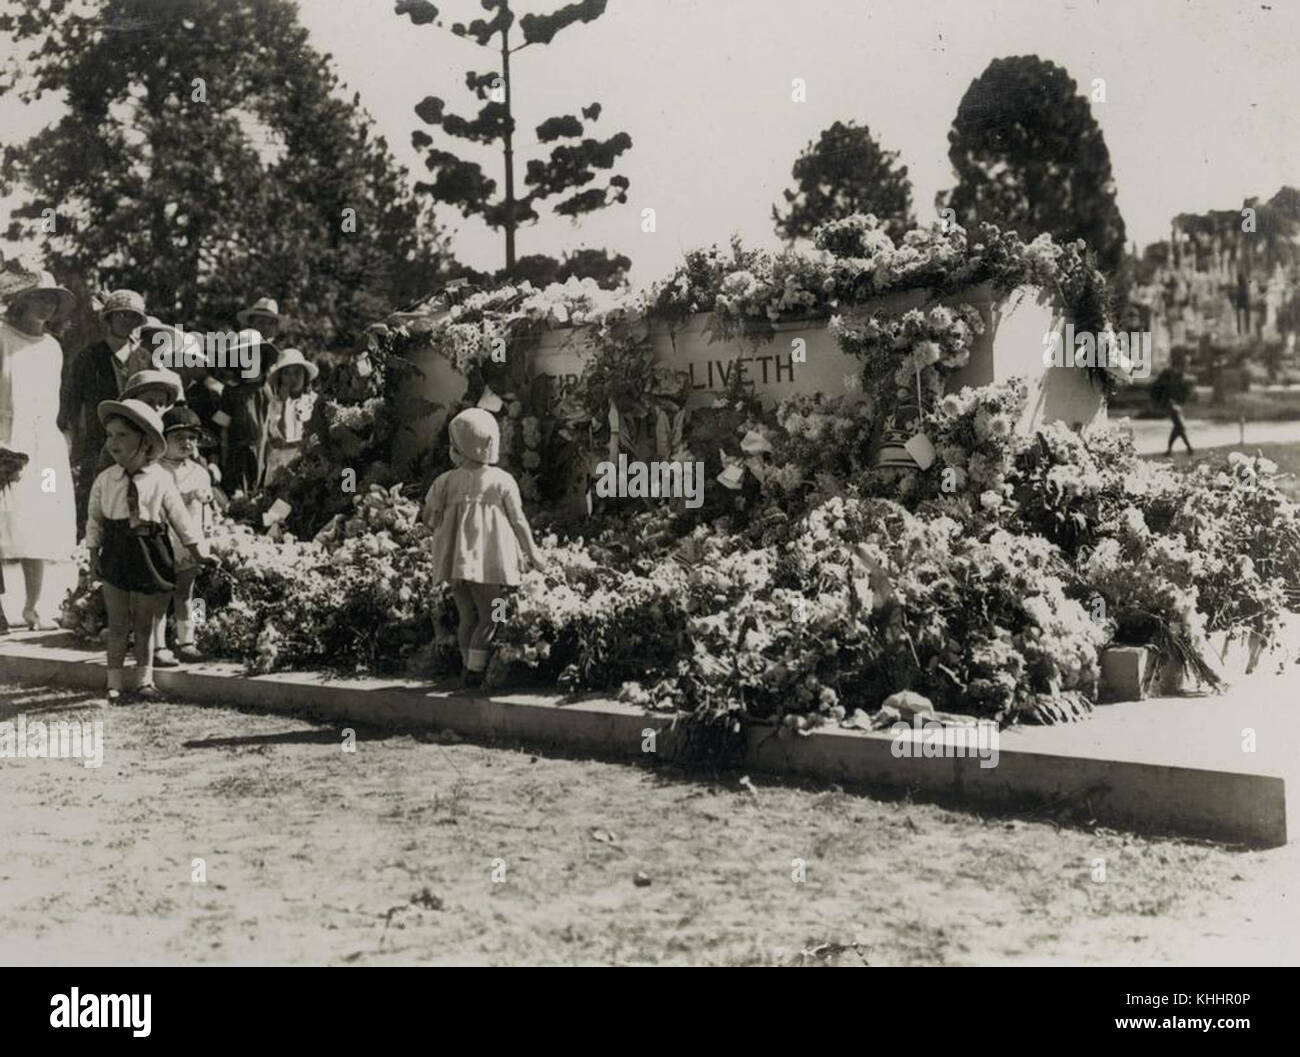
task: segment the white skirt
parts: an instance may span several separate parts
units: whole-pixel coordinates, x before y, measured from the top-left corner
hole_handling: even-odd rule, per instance
[[[73,480],[64,439],[56,429],[53,438],[40,438],[19,480],[0,493],[0,556],[5,560],[32,559],[69,560],[75,551],[76,513]]]

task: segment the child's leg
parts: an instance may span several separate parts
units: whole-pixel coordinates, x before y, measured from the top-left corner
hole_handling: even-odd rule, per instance
[[[176,646],[193,645],[194,631],[191,606],[193,590],[197,576],[198,569],[177,569],[176,574],[176,587],[171,597],[176,620]]]
[[[154,629],[159,610],[165,607],[169,599],[167,594],[160,595],[131,592],[132,626],[135,638],[134,651],[137,667],[136,689],[153,685],[153,669]]]
[[[464,581],[458,581],[452,584],[452,593],[457,609],[458,622],[457,637],[463,664],[468,668],[471,638],[477,622],[477,618],[474,599],[469,587]]]
[[[483,671],[487,668],[488,650],[496,629],[493,616],[496,600],[503,596],[504,588],[498,585],[474,583],[469,585],[475,609],[477,613],[477,620],[470,641],[467,666],[470,671]]]
[[[123,689],[123,669],[126,651],[126,640],[130,620],[129,593],[104,582],[102,589],[108,620],[107,655],[108,675],[108,690],[119,690]]]
[[[152,635],[154,652],[166,649],[166,620],[170,596],[163,596],[165,601],[157,610],[155,617]]]

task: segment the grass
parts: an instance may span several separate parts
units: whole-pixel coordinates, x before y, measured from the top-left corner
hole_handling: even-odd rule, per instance
[[[1254,390],[1229,395],[1222,404],[1213,404],[1209,388],[1197,388],[1198,400],[1184,404],[1184,414],[1187,419],[1217,422],[1238,422],[1243,416],[1247,422],[1300,420],[1300,389],[1269,392]],[[1109,402],[1111,415],[1141,419],[1157,419],[1168,417],[1153,406],[1146,387],[1133,386],[1120,391]]]
[[[1211,448],[1198,448],[1189,460],[1180,450],[1176,452],[1177,466],[1189,468],[1200,463],[1237,451],[1253,456],[1259,453],[1276,463],[1279,471],[1279,487],[1293,502],[1300,502],[1300,442],[1289,443],[1237,444]],[[1164,459],[1162,455],[1145,456],[1154,459]]]

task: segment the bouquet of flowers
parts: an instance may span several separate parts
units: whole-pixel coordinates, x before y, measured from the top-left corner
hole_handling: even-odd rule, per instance
[[[20,478],[23,469],[29,461],[29,455],[0,446],[0,491],[8,488]]]

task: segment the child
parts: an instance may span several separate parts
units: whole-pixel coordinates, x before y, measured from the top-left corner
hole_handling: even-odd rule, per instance
[[[198,415],[187,407],[177,406],[163,416],[163,430],[167,448],[160,462],[171,474],[183,503],[197,532],[206,540],[211,527],[214,501],[211,477],[207,468],[197,457],[202,428]],[[197,662],[204,659],[194,644],[194,625],[192,611],[192,594],[199,567],[182,548],[183,541],[172,527],[169,536],[175,557],[175,587],[171,600],[176,622],[176,654],[166,648],[166,604],[159,611],[155,627],[154,667],[176,667],[182,662]]]
[[[278,350],[256,331],[241,331],[233,354],[241,363],[249,355],[258,371],[248,378],[239,367],[218,369],[218,377],[222,387],[218,410],[211,419],[221,430],[221,474],[223,487],[233,497],[236,492],[251,495],[263,488],[269,444],[269,413],[270,393],[266,383],[267,362],[276,358]]]
[[[520,583],[520,550],[540,569],[543,562],[522,509],[518,485],[510,474],[495,467],[499,457],[500,437],[496,419],[486,410],[475,408],[462,411],[449,424],[451,459],[456,468],[441,474],[427,492],[421,518],[434,532],[431,548],[435,561],[435,576],[451,585],[459,617],[458,640],[465,667],[463,686],[481,686],[487,665],[488,648],[496,627],[492,619],[494,601],[502,595],[504,586],[514,586]]]
[[[147,404],[161,415],[174,406],[184,402],[183,388],[180,376],[167,369],[148,369],[138,371],[130,376],[120,396],[121,400],[134,399]]]
[[[310,419],[315,399],[308,386],[319,376],[319,368],[305,358],[300,350],[293,348],[283,349],[270,371],[267,379],[271,393],[268,430],[270,442],[267,458],[266,481],[270,484],[282,469],[292,463],[301,448],[305,423]]]
[[[140,700],[155,700],[160,696],[153,684],[153,635],[157,614],[175,589],[174,555],[166,527],[172,526],[181,542],[207,562],[207,548],[190,519],[171,475],[155,461],[166,449],[162,423],[155,410],[137,400],[100,402],[96,412],[108,435],[104,446],[116,464],[96,477],[89,496],[86,542],[91,558],[91,575],[101,580],[108,617],[108,701],[118,702],[125,686],[123,669],[128,631],[134,631],[136,665],[134,690]]]

